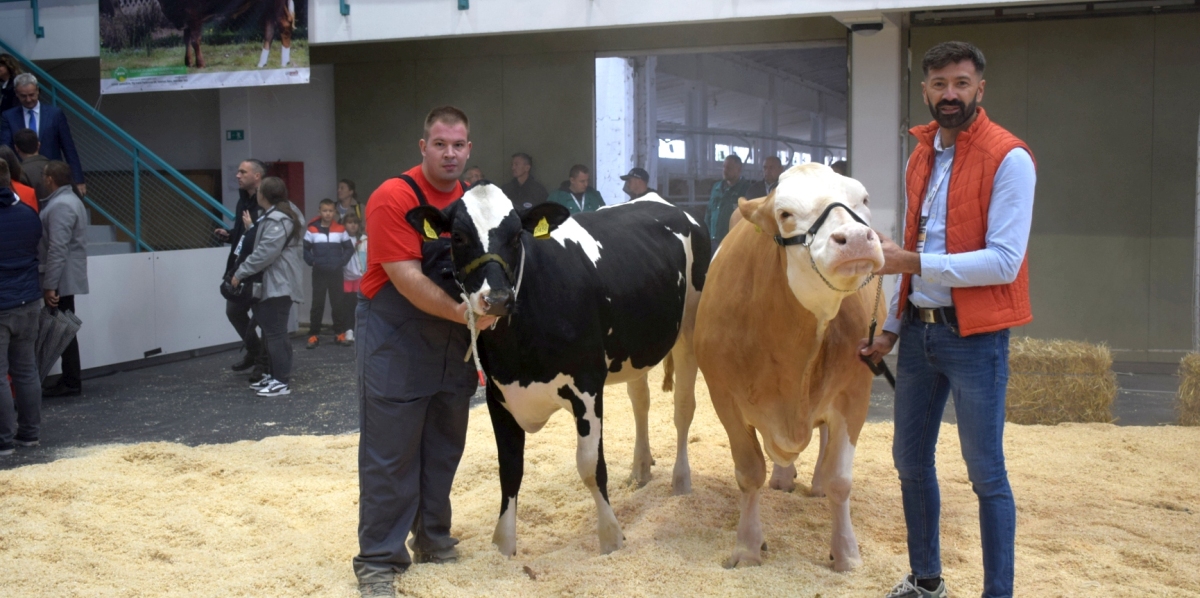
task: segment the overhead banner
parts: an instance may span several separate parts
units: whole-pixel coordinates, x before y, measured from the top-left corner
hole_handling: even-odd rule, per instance
[[[307,31],[307,0],[100,0],[100,38],[101,94],[309,83],[310,76]]]

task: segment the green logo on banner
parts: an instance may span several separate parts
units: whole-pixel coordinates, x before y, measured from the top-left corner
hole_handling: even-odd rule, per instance
[[[123,67],[117,67],[113,73],[113,77],[119,82],[124,82],[128,79],[128,74],[127,70]]]

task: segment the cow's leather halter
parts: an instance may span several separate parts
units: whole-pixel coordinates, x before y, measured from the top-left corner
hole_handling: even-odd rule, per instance
[[[780,246],[785,248],[791,246],[798,245],[807,249],[811,267],[828,287],[836,292],[849,294],[862,289],[874,279],[878,281],[874,306],[871,312],[868,347],[873,343],[878,322],[876,316],[882,295],[882,277],[872,274],[856,289],[848,290],[838,289],[819,270],[812,255],[810,245],[815,240],[815,236],[833,209],[839,207],[847,211],[854,220],[865,226],[869,226],[863,219],[848,206],[839,202],[835,202],[828,205],[811,227],[803,234],[790,237],[784,237],[778,234],[774,236],[774,241]],[[878,365],[863,355],[859,355],[861,361],[877,376],[883,374],[894,390],[895,380],[886,363],[881,360]]]
[[[837,288],[825,277],[816,264],[811,251],[811,244],[815,239],[815,235],[823,225],[834,208],[840,207],[850,214],[853,219],[864,226],[869,226],[852,208],[840,202],[835,202],[828,205],[818,218],[808,230],[802,234],[789,237],[784,237],[778,234],[773,237],[775,242],[783,248],[798,245],[807,249],[811,267],[818,275],[828,288],[836,292],[847,294],[855,292],[865,287],[877,275],[873,274],[866,278],[859,287],[848,290]]]
[[[514,284],[512,273],[505,260],[498,255],[489,253],[477,258],[465,267],[461,275],[456,274],[456,279],[459,287],[462,292],[461,297],[467,305],[467,323],[471,336],[471,343],[463,361],[473,358],[480,377],[480,385],[484,384],[484,371],[479,356],[477,345],[479,331],[476,324],[477,316],[470,304],[469,295],[466,290],[464,284],[466,276],[486,263],[495,262],[501,266],[509,280],[510,284]],[[522,240],[521,245],[521,260],[514,287],[512,300],[515,307],[522,284],[525,267],[526,250]]]

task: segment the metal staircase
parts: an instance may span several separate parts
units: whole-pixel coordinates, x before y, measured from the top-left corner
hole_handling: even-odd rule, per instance
[[[233,216],[232,212],[166,162],[1,39],[0,49],[14,56],[25,70],[34,74],[38,79],[41,91],[41,101],[55,105],[66,113],[85,176],[88,195],[82,199],[93,215],[92,225],[111,225],[109,233],[101,232],[89,233],[89,241],[98,245],[97,251],[120,254],[119,248],[129,248],[138,252],[213,247],[219,244],[212,232],[215,227],[227,227]]]

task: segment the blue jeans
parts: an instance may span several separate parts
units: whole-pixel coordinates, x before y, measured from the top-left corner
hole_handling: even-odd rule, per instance
[[[953,389],[961,448],[973,489],[978,497],[984,571],[984,598],[1012,597],[1013,589],[1016,517],[1015,504],[1005,468],[1003,440],[1008,362],[1009,330],[963,337],[947,324],[927,324],[906,317],[902,327],[896,379],[893,457],[901,482],[910,565],[916,578],[938,578],[942,573],[939,541],[940,495],[935,466],[935,452],[939,429],[949,392]]]

